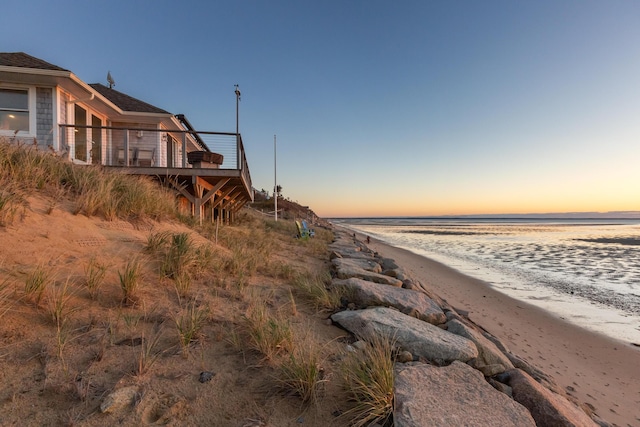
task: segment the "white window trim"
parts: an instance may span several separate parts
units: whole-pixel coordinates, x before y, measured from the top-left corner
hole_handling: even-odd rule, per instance
[[[67,102],[67,123],[75,125],[75,105],[77,105],[86,111],[86,123],[90,125],[92,115],[97,117],[103,122],[102,126],[107,126],[108,117],[100,113],[93,109],[88,105],[82,102]],[[88,164],[88,163],[75,158],[75,150],[76,146],[74,136],[67,143],[69,146],[70,154],[70,158],[74,162],[80,164]],[[102,140],[103,138],[102,149],[102,164],[104,164],[105,151],[107,143],[110,139],[108,134],[103,131]],[[93,129],[88,129],[87,136],[87,150],[90,149],[89,141],[93,140]],[[92,138],[88,138],[90,134]]]
[[[0,129],[0,136],[8,136],[12,137],[14,136],[22,138],[35,138],[37,135],[37,109],[36,86],[23,86],[15,85],[9,86],[1,85],[0,89],[28,90],[28,101],[29,123],[29,131],[19,131],[16,135],[14,130],[4,130]]]

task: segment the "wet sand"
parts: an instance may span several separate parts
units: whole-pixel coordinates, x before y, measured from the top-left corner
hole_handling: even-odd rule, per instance
[[[579,401],[591,406],[602,419],[620,426],[640,426],[640,349],[628,343],[617,341],[574,325],[539,308],[507,296],[494,289],[487,283],[465,275],[445,265],[403,249],[396,248],[373,239],[368,246],[385,257],[390,258],[454,307],[468,311],[470,319],[501,340],[510,351],[554,378],[555,382]]]

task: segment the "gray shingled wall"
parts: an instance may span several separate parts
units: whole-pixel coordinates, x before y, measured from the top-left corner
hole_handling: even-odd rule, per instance
[[[49,146],[53,146],[53,96],[51,88],[42,88],[38,87],[36,90],[36,121],[37,125],[36,134],[39,149],[45,149]]]

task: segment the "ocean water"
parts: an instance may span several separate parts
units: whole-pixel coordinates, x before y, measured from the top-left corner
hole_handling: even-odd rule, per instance
[[[485,281],[498,290],[522,301],[539,306],[563,319],[623,341],[640,344],[640,220],[532,220],[484,219],[470,220],[405,218],[399,219],[347,219],[333,220],[338,224],[364,233],[397,247],[403,248],[443,263],[468,275]]]

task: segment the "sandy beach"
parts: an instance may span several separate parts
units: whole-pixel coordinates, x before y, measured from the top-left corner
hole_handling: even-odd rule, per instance
[[[546,311],[500,293],[487,283],[465,275],[447,266],[406,250],[392,247],[373,238],[368,246],[385,257],[392,258],[415,278],[437,294],[455,308],[469,312],[469,318],[502,341],[510,351],[551,376],[570,395],[593,409],[602,419],[619,426],[640,426],[640,349],[633,346],[581,328],[552,315]]]

